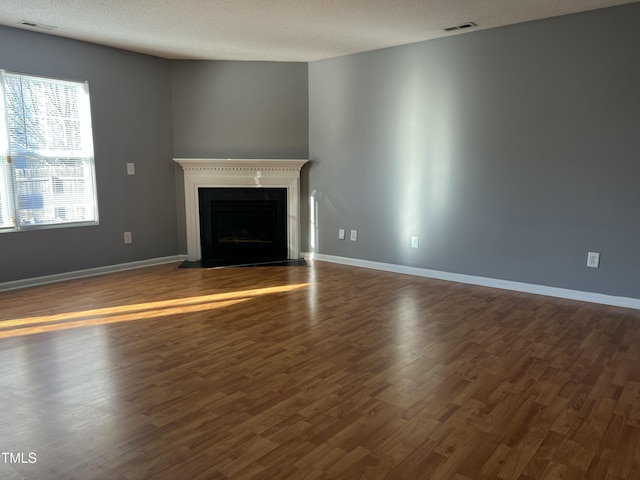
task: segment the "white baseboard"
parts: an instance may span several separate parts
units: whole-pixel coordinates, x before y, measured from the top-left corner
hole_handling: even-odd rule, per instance
[[[607,305],[636,309],[640,310],[640,299],[608,295],[534,284],[482,277],[400,265],[323,254],[313,253],[301,253],[302,258],[403,274],[508,290]],[[186,260],[187,255],[177,255],[93,268],[0,283],[0,292],[75,279],[182,261]]]
[[[0,283],[0,292],[5,291],[52,283],[68,280],[88,277],[129,270],[146,267],[182,261],[186,260],[186,255],[177,255],[175,256],[156,258],[126,263],[80,270],[50,275]]]
[[[352,266],[379,270],[410,275],[475,285],[521,292],[601,304],[636,309],[640,309],[640,299],[615,296],[533,284],[462,274],[378,262],[314,253],[304,253],[304,258],[306,258]]]

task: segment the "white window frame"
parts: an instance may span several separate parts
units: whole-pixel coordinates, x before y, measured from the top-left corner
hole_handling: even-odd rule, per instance
[[[88,83],[10,72],[0,69],[0,233],[39,229],[94,225],[99,224],[90,102]],[[69,86],[77,89],[77,116],[62,116],[50,117],[48,112],[39,117],[38,133],[46,145],[28,145],[30,136],[27,132],[27,113],[23,118],[25,131],[24,138],[26,148],[12,143],[6,93],[6,82],[9,78],[25,81],[45,82]],[[30,207],[37,214],[30,218],[25,218],[24,196],[25,188],[37,190],[35,197],[42,205]],[[56,120],[64,125],[61,130],[63,137],[56,136],[52,129],[47,128],[45,124]],[[56,148],[55,144],[69,145],[62,140],[71,135],[77,140],[72,146]],[[72,170],[80,172],[66,178],[62,172]],[[39,174],[25,175],[25,169],[31,168]],[[68,130],[65,120],[76,125]],[[25,96],[21,96],[21,105],[26,106]],[[41,102],[47,103],[46,97],[42,97]],[[42,177],[34,180],[35,175]]]

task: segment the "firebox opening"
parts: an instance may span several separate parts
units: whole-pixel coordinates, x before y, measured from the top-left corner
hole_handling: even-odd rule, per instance
[[[287,225],[286,221],[287,201],[286,188],[199,188],[202,260],[206,262],[221,261],[227,263],[287,260]]]

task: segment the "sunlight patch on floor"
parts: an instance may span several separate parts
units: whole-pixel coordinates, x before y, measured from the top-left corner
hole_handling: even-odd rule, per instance
[[[0,321],[0,338],[4,338],[59,330],[154,318],[191,313],[201,312],[235,305],[263,295],[287,292],[307,287],[309,283],[297,284],[229,292],[175,299],[77,311],[58,314],[29,317]]]

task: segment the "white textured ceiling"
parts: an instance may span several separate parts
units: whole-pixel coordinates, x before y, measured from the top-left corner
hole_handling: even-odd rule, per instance
[[[463,33],[473,29],[449,33],[443,31],[444,27],[472,21],[479,25],[472,30],[484,29],[634,2],[638,0],[0,0],[0,24],[20,28],[19,22],[25,20],[58,27],[49,31],[29,28],[40,32],[92,42],[172,59],[224,59],[235,60],[312,61]]]

